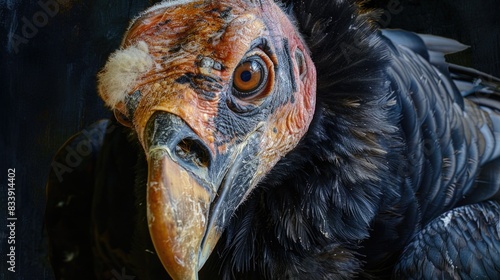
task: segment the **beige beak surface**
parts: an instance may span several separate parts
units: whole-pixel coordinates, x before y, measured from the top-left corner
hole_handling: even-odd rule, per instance
[[[202,243],[208,223],[207,219],[210,202],[210,192],[196,181],[188,172],[171,159],[165,150],[159,149],[150,152],[148,161],[149,167],[147,195],[148,209],[148,222],[150,234],[157,253],[163,265],[174,280],[187,280],[196,279],[199,268],[199,256]]]

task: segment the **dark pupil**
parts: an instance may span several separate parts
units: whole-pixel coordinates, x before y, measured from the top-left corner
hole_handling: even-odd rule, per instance
[[[243,71],[240,75],[240,77],[243,82],[247,82],[251,80],[252,74],[249,70],[245,70],[247,71]]]

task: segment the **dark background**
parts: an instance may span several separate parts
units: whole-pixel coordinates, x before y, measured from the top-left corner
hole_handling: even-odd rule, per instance
[[[0,0],[0,140],[0,243],[0,279],[53,279],[45,256],[46,246],[43,240],[43,220],[45,185],[52,157],[60,146],[73,134],[99,119],[110,115],[96,94],[96,73],[103,65],[110,52],[117,48],[129,20],[154,2],[145,0],[44,0],[37,1],[14,0]],[[385,13],[381,22],[385,26],[450,37],[470,46],[467,50],[448,58],[455,63],[475,68],[500,77],[500,0],[471,1],[467,0],[422,0],[386,1],[369,1],[365,6],[381,8]],[[7,212],[7,168],[16,168],[16,273],[7,272],[6,216]]]

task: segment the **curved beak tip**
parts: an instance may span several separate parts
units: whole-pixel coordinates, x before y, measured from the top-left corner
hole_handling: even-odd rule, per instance
[[[210,192],[202,186],[185,170],[163,153],[158,156],[150,156],[149,161],[149,169],[147,193],[147,212],[150,235],[159,258],[166,269],[173,279],[197,279],[197,274],[204,262],[200,263],[199,257],[203,255],[201,247],[207,231],[207,219],[211,196]]]

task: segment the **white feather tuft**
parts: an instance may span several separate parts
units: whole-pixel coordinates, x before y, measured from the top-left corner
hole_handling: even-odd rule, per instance
[[[114,109],[118,103],[123,102],[128,94],[132,91],[135,83],[140,76],[150,70],[154,66],[154,61],[149,53],[147,44],[143,41],[140,41],[134,45],[116,51],[112,53],[103,69],[98,75],[98,90],[101,97],[110,108]]]

